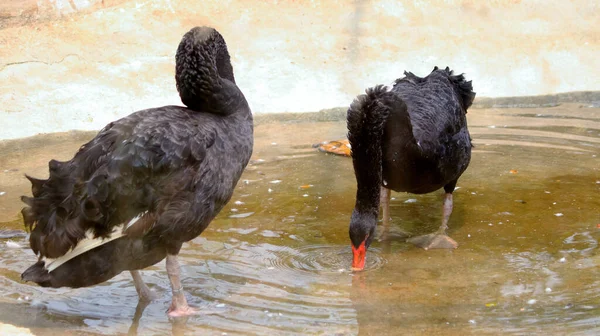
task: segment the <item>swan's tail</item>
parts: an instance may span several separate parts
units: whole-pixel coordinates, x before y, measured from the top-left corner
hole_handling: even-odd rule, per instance
[[[191,109],[206,111],[220,111],[223,103],[227,102],[227,97],[222,96],[228,92],[228,87],[235,84],[234,74],[225,40],[219,32],[213,28],[207,27],[195,27],[184,35],[178,47],[176,54],[176,72],[175,76],[177,89],[184,104]]]
[[[24,281],[32,281],[43,287],[51,287],[55,288],[64,287],[77,288],[91,286],[108,280],[125,270],[132,270],[141,269],[155,264],[166,257],[166,251],[164,246],[149,245],[142,239],[124,237],[103,243],[95,248],[62,262],[59,267],[54,268],[54,264],[61,261],[57,259],[50,262],[42,259],[25,270],[21,276]]]
[[[382,141],[385,123],[392,110],[406,108],[404,102],[394,93],[390,91],[385,87],[380,85],[366,90],[366,94],[358,96],[351,105],[347,113],[348,138],[350,143],[355,174],[357,182],[357,199],[356,210],[363,212],[370,212],[375,211],[374,216],[378,216],[380,188],[382,184]]]
[[[85,229],[78,220],[80,211],[78,199],[73,195],[75,187],[75,180],[72,176],[73,166],[66,162],[51,160],[49,164],[49,178],[45,180],[38,179],[27,176],[32,185],[32,191],[33,197],[21,196],[22,201],[28,205],[21,210],[26,228],[31,231],[30,239],[30,246],[36,255],[54,258],[61,256],[70,248],[86,236]]]

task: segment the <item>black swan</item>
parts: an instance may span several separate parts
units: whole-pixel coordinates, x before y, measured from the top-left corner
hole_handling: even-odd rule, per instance
[[[471,81],[467,82],[463,75],[453,75],[453,71],[436,67],[427,77],[421,78],[409,72],[405,72],[405,77],[396,80],[391,88],[380,86],[367,89],[365,94],[357,97],[351,105],[347,113],[348,135],[357,185],[356,203],[350,221],[349,231],[353,252],[352,269],[359,270],[364,268],[366,251],[372,241],[377,224],[380,203],[383,209],[383,229],[389,226],[389,210],[390,190],[419,194],[428,193],[443,187],[446,193],[443,208],[442,226],[435,233],[413,238],[409,240],[416,245],[426,249],[437,248],[457,248],[457,243],[446,235],[447,223],[453,207],[452,195],[458,179],[466,169],[470,161],[472,143],[467,127],[466,114],[475,97]]]
[[[167,106],[139,111],[107,125],[89,142],[83,145],[71,160],[66,162],[49,161],[49,179],[41,180],[26,176],[31,181],[33,197],[21,197],[26,206],[22,211],[26,228],[31,230],[30,245],[39,260],[22,274],[22,279],[47,287],[86,287],[106,281],[123,271],[130,271],[141,300],[149,300],[154,296],[142,280],[139,271],[166,258],[166,267],[173,294],[168,316],[190,315],[196,311],[189,307],[183,293],[177,256],[183,243],[200,235],[231,197],[235,187],[251,156],[253,145],[253,119],[247,101],[235,82],[227,46],[220,33],[210,27],[195,27],[183,36],[176,53],[176,85],[185,107]]]

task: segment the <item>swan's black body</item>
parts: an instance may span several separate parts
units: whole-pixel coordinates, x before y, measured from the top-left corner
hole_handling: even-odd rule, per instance
[[[196,27],[183,37],[176,54],[176,82],[182,100],[188,107],[168,106],[139,111],[109,124],[79,150],[71,160],[66,162],[50,161],[50,177],[46,180],[31,179],[33,198],[22,197],[27,206],[22,211],[26,226],[31,229],[30,246],[41,259],[22,274],[23,279],[52,287],[79,287],[93,285],[107,280],[125,270],[138,270],[157,263],[168,255],[177,255],[183,243],[197,237],[230,199],[235,186],[251,156],[253,143],[252,115],[244,95],[236,85],[225,42],[219,33],[212,28]],[[42,258],[57,258],[68,252],[90,231],[97,237],[109,237],[115,228],[141,215],[140,219],[127,229],[124,236],[77,256],[49,273]]]
[[[406,108],[392,109],[390,115],[385,123],[382,143],[383,159],[383,180],[386,187],[393,190],[419,194],[428,193],[455,182],[466,169],[470,161],[472,144],[467,127],[466,113],[474,98],[471,83],[464,81],[463,75],[453,76],[451,71],[447,70],[435,70],[425,78],[418,77],[411,73],[405,73],[406,77],[396,80],[391,92],[405,103]]]
[[[367,94],[358,97],[347,112],[348,136],[352,151],[353,162],[358,186],[356,204],[350,227],[350,236],[355,249],[359,249],[362,243],[367,248],[372,240],[377,221],[381,197],[380,187],[389,194],[389,189],[419,194],[428,193],[443,187],[447,193],[452,193],[458,179],[468,166],[471,155],[471,141],[467,127],[466,113],[475,96],[471,83],[466,81],[462,75],[455,75],[447,68],[443,70],[436,67],[426,78],[420,78],[409,72],[396,81],[391,89],[381,86],[366,90]]]

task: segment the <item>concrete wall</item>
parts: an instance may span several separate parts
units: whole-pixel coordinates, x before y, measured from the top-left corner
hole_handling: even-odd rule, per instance
[[[316,1],[206,0],[105,0],[9,0],[0,6],[0,13],[8,13],[8,3],[35,3],[38,10],[20,13],[13,8],[10,16],[0,16],[4,26],[0,31],[0,139],[23,137],[39,133],[81,129],[98,129],[111,120],[140,109],[179,102],[173,79],[175,50],[182,35],[195,25],[211,25],[219,29],[228,42],[238,83],[246,95],[255,113],[316,111],[325,108],[348,105],[355,96],[374,84],[391,82],[406,69],[425,76],[435,65],[452,67],[472,79],[478,95],[490,97],[534,95],[583,90],[600,90],[600,27],[598,19],[600,4],[597,0],[550,1],[544,0],[491,0],[487,1],[431,0]],[[67,9],[57,11],[59,2]],[[28,20],[15,21],[20,15]]]

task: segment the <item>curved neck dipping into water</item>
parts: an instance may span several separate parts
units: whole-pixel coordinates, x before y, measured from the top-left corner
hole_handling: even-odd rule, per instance
[[[352,244],[353,254],[352,269],[357,270],[364,269],[366,252],[373,238],[379,213],[380,189],[382,182],[382,143],[384,124],[389,114],[390,107],[396,98],[394,93],[390,92],[383,86],[378,86],[366,90],[366,94],[358,97],[352,104],[347,112],[348,138],[351,146],[353,163],[357,184],[356,203],[350,222],[349,233]]]

